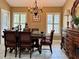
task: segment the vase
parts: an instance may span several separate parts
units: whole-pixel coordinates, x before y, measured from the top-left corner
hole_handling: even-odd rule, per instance
[[[79,23],[77,26],[77,29],[79,29]]]
[[[79,31],[79,24],[77,25],[74,24],[75,29],[78,29]]]

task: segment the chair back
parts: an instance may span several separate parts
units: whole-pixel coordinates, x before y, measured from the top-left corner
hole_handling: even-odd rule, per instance
[[[16,36],[16,32],[14,31],[3,31],[4,35],[4,38],[5,46],[12,46],[12,45],[16,46],[16,41],[17,43]]]
[[[31,42],[31,32],[19,32],[19,34],[20,44],[30,44]]]
[[[54,30],[51,30],[50,38],[51,44],[52,44],[54,32]]]

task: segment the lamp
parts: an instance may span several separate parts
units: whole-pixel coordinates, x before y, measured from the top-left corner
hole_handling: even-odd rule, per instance
[[[37,0],[35,0],[35,4],[34,8],[28,8],[28,12],[29,10],[33,15],[37,16],[40,12],[43,12],[41,8],[40,10],[37,5]]]

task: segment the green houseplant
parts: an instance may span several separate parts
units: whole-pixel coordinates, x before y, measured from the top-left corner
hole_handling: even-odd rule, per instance
[[[73,20],[75,25],[76,25],[79,30],[79,16],[75,16]]]
[[[79,17],[75,16],[74,19],[74,24],[77,25],[79,24]]]

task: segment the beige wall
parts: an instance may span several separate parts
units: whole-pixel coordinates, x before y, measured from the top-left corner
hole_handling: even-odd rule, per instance
[[[7,2],[5,1],[7,0],[0,0],[0,8],[1,8],[5,9],[10,10],[10,8]]]
[[[68,11],[66,10],[71,10],[72,6],[73,6],[74,0],[67,0],[63,8],[63,12],[66,13]]]
[[[27,8],[24,7],[13,7],[11,8],[11,16],[13,14],[13,12],[26,12],[27,13],[27,21],[28,21],[29,27],[33,28],[33,27],[36,27],[39,28],[40,31],[46,31],[46,13],[49,13],[49,12],[59,12],[62,15],[62,8],[61,7],[46,7],[46,8],[43,8],[43,13],[40,14],[40,20],[39,21],[34,21],[34,19],[32,18],[32,14],[31,14],[27,11]],[[60,26],[61,26],[61,20],[62,20],[62,16],[60,20]],[[11,17],[11,20],[13,20],[13,18]],[[12,21],[11,22],[12,22]],[[11,26],[12,26],[12,25]]]

